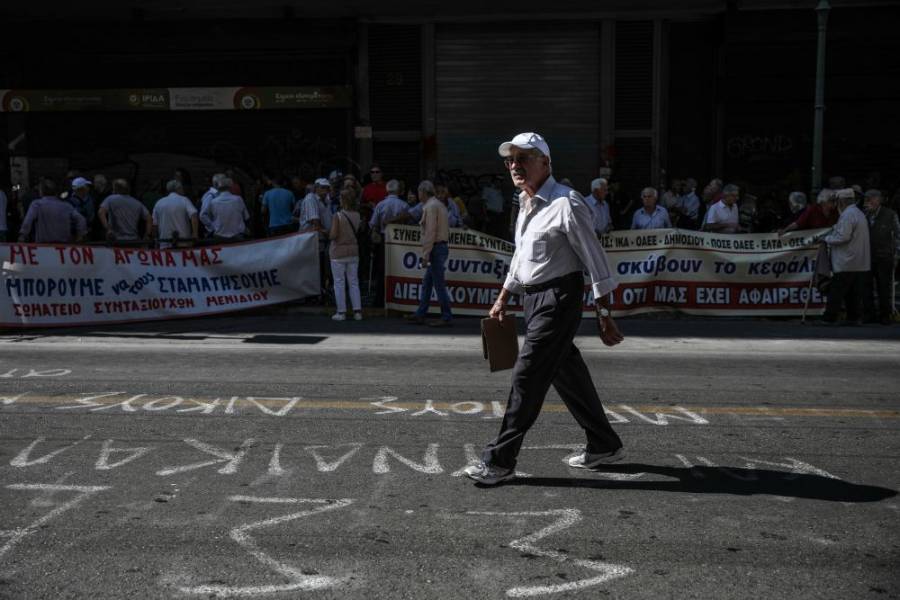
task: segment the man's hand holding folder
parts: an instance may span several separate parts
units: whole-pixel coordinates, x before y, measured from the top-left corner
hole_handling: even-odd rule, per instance
[[[516,326],[516,320],[514,315],[507,315],[503,320],[492,318],[481,319],[481,326],[484,358],[489,361],[489,367],[491,372],[513,368],[518,356],[518,342]]]

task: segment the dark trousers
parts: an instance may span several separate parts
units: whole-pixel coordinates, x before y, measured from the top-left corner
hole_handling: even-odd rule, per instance
[[[609,423],[587,367],[573,341],[581,320],[583,295],[583,280],[579,272],[577,277],[568,277],[567,282],[559,287],[524,295],[526,332],[525,339],[512,374],[512,385],[499,435],[483,450],[482,459],[485,463],[505,468],[513,468],[525,435],[537,418],[550,385],[554,387],[587,436],[586,450],[591,453],[606,452],[621,448],[622,442]]]
[[[826,307],[823,320],[827,322],[833,322],[837,320],[842,306],[846,304],[846,315],[848,321],[859,321],[861,317],[860,309],[866,272],[840,272],[833,275],[827,297]]]
[[[893,312],[894,292],[892,285],[892,278],[894,267],[893,257],[883,258],[877,258],[872,256],[871,271],[866,274],[865,288],[863,298],[863,306],[865,318],[873,320],[876,318],[875,305],[873,297],[877,290],[878,302],[877,319],[889,320]]]

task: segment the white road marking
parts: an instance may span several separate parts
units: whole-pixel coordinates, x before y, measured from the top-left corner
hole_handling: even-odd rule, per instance
[[[145,455],[153,449],[149,447],[117,448],[112,447],[114,440],[109,439],[104,441],[101,447],[101,452],[95,464],[95,470],[111,470],[129,463]],[[112,454],[121,454],[123,453],[128,455],[124,458],[112,463],[108,462]]]
[[[415,471],[427,474],[439,474],[444,471],[439,462],[437,453],[439,445],[431,442],[428,446],[422,463],[418,463],[401,455],[391,448],[386,446],[380,447],[375,456],[372,469],[374,474],[384,474],[392,471],[387,457],[391,456]]]
[[[32,451],[41,443],[47,440],[45,437],[40,437],[33,442],[12,459],[9,464],[14,467],[23,468],[47,463],[56,456],[78,445],[83,441],[88,439],[92,436],[90,434],[79,440],[73,443],[53,451],[43,456],[33,460],[29,460]]]
[[[194,439],[184,439],[185,443],[203,452],[216,456],[216,460],[200,462],[176,467],[167,467],[157,472],[158,476],[167,476],[218,464],[226,463],[216,472],[227,475],[234,474],[244,459],[248,450],[256,442],[251,438],[244,441],[235,452],[230,452]]]
[[[471,511],[466,514],[511,517],[538,517],[549,516],[558,518],[554,523],[536,532],[508,543],[510,547],[521,552],[552,559],[564,563],[569,563],[601,573],[595,577],[554,585],[532,586],[518,586],[506,590],[506,595],[515,598],[528,597],[580,590],[626,576],[635,571],[629,567],[610,563],[572,557],[560,552],[540,548],[535,544],[544,538],[573,526],[582,521],[581,511],[573,508],[542,511],[524,512],[491,512]]]
[[[0,531],[0,537],[9,537],[8,541],[0,548],[0,558],[24,538],[34,533],[51,520],[65,512],[74,508],[91,496],[101,491],[107,490],[110,486],[86,486],[51,484],[11,484],[4,487],[11,490],[48,492],[52,493],[59,492],[76,492],[77,494],[74,498],[58,506],[46,514],[25,527],[7,531]]]
[[[233,502],[288,505],[313,504],[319,505],[313,508],[243,525],[232,529],[230,533],[231,538],[261,564],[290,581],[288,583],[250,586],[207,585],[180,587],[182,593],[208,596],[213,595],[224,597],[242,597],[298,591],[316,590],[333,587],[341,583],[345,579],[337,577],[305,574],[299,569],[277,560],[263,551],[250,534],[254,531],[283,524],[297,519],[343,508],[353,503],[354,499],[318,499],[244,496],[236,495],[228,498]]]
[[[318,472],[333,472],[338,468],[346,461],[354,455],[363,447],[363,443],[351,443],[333,446],[323,445],[318,445],[308,446],[303,449],[312,455],[316,462]],[[327,448],[341,448],[344,447],[350,447],[351,449],[336,460],[329,462],[322,457],[319,450]]]

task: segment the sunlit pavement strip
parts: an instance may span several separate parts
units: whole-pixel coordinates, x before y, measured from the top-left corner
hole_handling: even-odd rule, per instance
[[[132,348],[150,351],[162,349],[196,350],[248,349],[283,352],[288,346],[294,353],[386,350],[386,334],[369,334],[346,332],[335,334],[310,331],[299,334],[266,334],[262,342],[252,335],[207,334],[203,333],[154,335],[146,334],[96,336],[87,331],[82,335],[54,336],[0,335],[0,345],[47,349],[58,348]],[[900,346],[900,340],[838,340],[699,338],[683,337],[667,338],[631,336],[613,350],[607,349],[597,337],[580,335],[575,341],[582,352],[614,352],[618,354],[658,352],[662,353],[703,354],[776,355],[786,360],[800,352],[806,357],[839,355],[848,360],[860,360],[871,356],[885,357],[885,352],[896,352]],[[468,354],[481,351],[481,338],[473,334],[429,336],[418,330],[413,334],[390,333],[388,351],[405,352],[427,349],[430,354]]]
[[[845,408],[825,408],[746,406],[679,406],[642,404],[638,405],[609,405],[613,409],[655,414],[683,415],[687,412],[702,415],[734,415],[780,417],[870,418],[900,419],[900,410]],[[359,400],[336,400],[296,398],[270,398],[256,397],[251,400],[237,397],[185,397],[196,405],[225,405],[229,409],[265,407],[286,414],[291,409],[354,411],[369,413],[398,413],[404,411],[417,411],[423,409],[423,403],[396,401],[388,397],[369,403],[365,397]],[[130,395],[125,392],[106,392],[102,394],[58,395],[34,395],[26,393],[0,396],[0,406],[21,405],[47,406],[62,410],[101,409],[122,404]],[[157,401],[148,410],[165,410],[162,405],[171,403],[182,396],[136,394],[131,396],[130,408],[137,410],[143,403]],[[474,404],[469,402],[426,401],[427,412],[455,412],[461,416],[467,413],[459,411],[461,405]],[[557,413],[569,413],[565,405],[548,403],[542,408],[542,412]]]

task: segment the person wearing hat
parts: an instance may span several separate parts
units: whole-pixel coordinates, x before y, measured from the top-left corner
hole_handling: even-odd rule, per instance
[[[861,322],[860,306],[866,276],[870,269],[871,259],[868,223],[864,214],[856,205],[856,199],[854,190],[847,188],[836,192],[836,203],[840,215],[836,224],[824,239],[830,250],[833,275],[827,298],[823,322],[832,324],[836,322],[842,306],[846,305],[846,318],[852,325]]]
[[[489,316],[502,321],[510,295],[519,294],[524,308],[525,339],[512,373],[512,384],[499,435],[483,449],[481,462],[465,469],[465,475],[484,485],[495,485],[514,477],[517,457],[525,435],[537,418],[549,387],[553,386],[586,434],[587,442],[584,451],[568,459],[569,467],[590,468],[622,458],[622,442],[609,423],[585,362],[573,342],[582,318],[584,291],[584,270],[589,274],[596,305],[598,334],[605,345],[614,346],[624,339],[610,315],[610,293],[617,285],[605,253],[594,232],[591,210],[579,193],[556,182],[552,175],[549,145],[538,133],[520,133],[498,147],[514,185],[522,190],[519,197],[521,206],[515,228],[516,247],[506,279]]]
[[[90,191],[91,181],[83,177],[79,176],[73,179],[71,185],[73,193],[68,196],[67,200],[82,216],[86,221],[89,232],[93,226],[95,215],[95,208],[93,198]]]
[[[294,211],[299,221],[299,232],[319,232],[320,282],[323,296],[326,292],[330,271],[330,264],[326,257],[327,237],[330,231],[332,219],[332,215],[326,203],[331,191],[331,184],[327,178],[317,178],[314,183],[313,191],[306,195]]]

